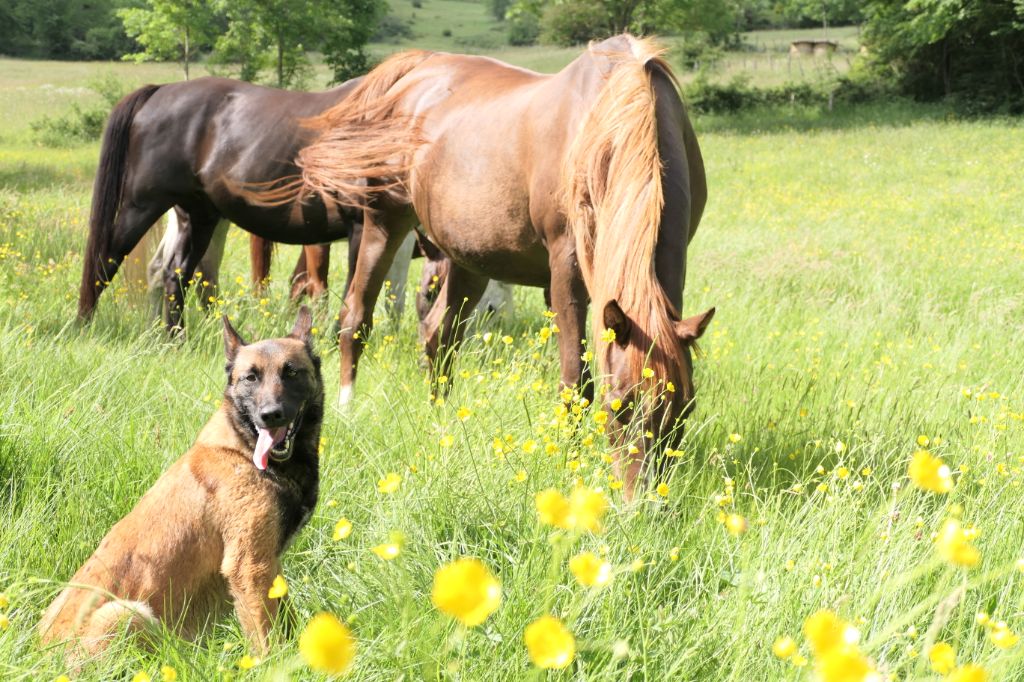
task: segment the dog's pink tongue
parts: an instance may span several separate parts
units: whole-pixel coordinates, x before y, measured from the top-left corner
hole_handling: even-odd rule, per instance
[[[286,435],[287,431],[286,426],[269,430],[263,428],[258,429],[258,439],[254,450],[252,459],[255,466],[260,470],[265,470],[268,465],[270,450],[282,441]]]

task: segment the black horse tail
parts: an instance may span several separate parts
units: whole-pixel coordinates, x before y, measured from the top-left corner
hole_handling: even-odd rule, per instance
[[[92,316],[99,296],[115,272],[124,254],[110,254],[110,247],[115,223],[122,199],[131,126],[137,113],[160,86],[146,85],[124,97],[113,109],[106,126],[102,143],[100,159],[94,182],[88,238],[84,259],[78,311],[79,318],[85,320]],[[117,262],[108,262],[112,256],[117,257]]]

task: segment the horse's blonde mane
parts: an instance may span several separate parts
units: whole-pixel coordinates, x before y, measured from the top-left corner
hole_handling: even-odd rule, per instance
[[[319,194],[327,204],[333,202],[356,207],[365,207],[373,195],[383,190],[401,187],[412,164],[413,154],[421,141],[414,121],[393,112],[405,93],[403,88],[393,88],[400,80],[434,53],[419,49],[394,54],[368,73],[350,95],[326,111],[301,123],[306,127],[320,133],[317,139],[299,152],[295,163],[301,170],[301,175],[249,193],[251,201],[265,205],[287,205],[307,194]]]
[[[684,361],[681,344],[676,340],[672,314],[678,314],[660,284],[655,271],[655,252],[664,204],[654,91],[649,71],[656,67],[674,80],[671,69],[661,57],[662,51],[653,41],[626,36],[630,51],[607,51],[589,47],[594,56],[608,59],[612,65],[603,85],[571,145],[563,171],[564,211],[576,243],[577,255],[594,307],[593,322],[595,339],[601,351],[604,305],[614,299],[633,323],[627,350],[630,370],[640,384],[644,365],[654,370],[656,380],[673,382],[682,393],[691,385],[681,374]],[[608,371],[604,352],[597,352],[604,373]],[[676,397],[689,400],[677,392]]]

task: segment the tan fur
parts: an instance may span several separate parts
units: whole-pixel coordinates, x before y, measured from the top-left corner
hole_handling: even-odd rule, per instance
[[[307,194],[319,194],[329,206],[332,202],[364,208],[372,197],[383,190],[404,190],[404,179],[412,166],[414,152],[421,142],[413,118],[395,115],[395,107],[403,95],[402,88],[390,91],[405,75],[431,56],[430,52],[415,50],[394,54],[368,74],[345,100],[317,116],[303,122],[306,127],[323,132],[314,143],[302,149],[296,161],[302,172],[301,178],[289,178],[273,185],[253,185],[247,196],[258,205],[286,205]]]
[[[186,637],[196,637],[231,601],[254,652],[266,652],[271,623],[279,606],[267,593],[279,569],[279,549],[282,545],[279,504],[267,478],[250,461],[252,449],[233,428],[227,399],[198,435],[194,445],[158,479],[130,512],[113,527],[45,613],[39,626],[43,643],[79,641],[68,652],[72,659],[100,652],[117,633],[127,629],[142,630],[158,621]],[[257,364],[280,366],[286,361],[312,371],[312,363],[301,341],[286,338],[241,347],[233,366],[247,368]]]
[[[576,241],[580,265],[597,312],[609,301],[614,299],[634,323],[626,359],[637,384],[670,381],[685,392],[690,388],[689,378],[681,376],[684,366],[683,349],[675,334],[672,313],[678,315],[657,278],[654,255],[657,244],[664,201],[655,114],[654,93],[648,70],[658,67],[675,80],[670,68],[660,57],[661,51],[652,41],[630,38],[631,53],[602,53],[612,62],[611,73],[570,148],[563,173],[566,218]],[[594,339],[600,339],[604,328],[602,315],[593,315]],[[646,365],[655,371],[655,378],[644,383],[641,373]],[[607,352],[597,353],[603,371],[609,372]],[[690,401],[692,395],[679,395],[683,401]]]

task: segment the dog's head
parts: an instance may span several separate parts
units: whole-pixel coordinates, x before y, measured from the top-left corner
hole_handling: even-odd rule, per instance
[[[253,462],[260,469],[266,469],[270,458],[283,462],[292,456],[297,436],[304,432],[318,436],[322,410],[323,393],[320,361],[313,351],[311,333],[312,318],[309,309],[303,306],[299,311],[293,330],[287,337],[266,340],[247,345],[225,316],[223,320],[228,383],[224,396],[236,427],[253,447]]]

